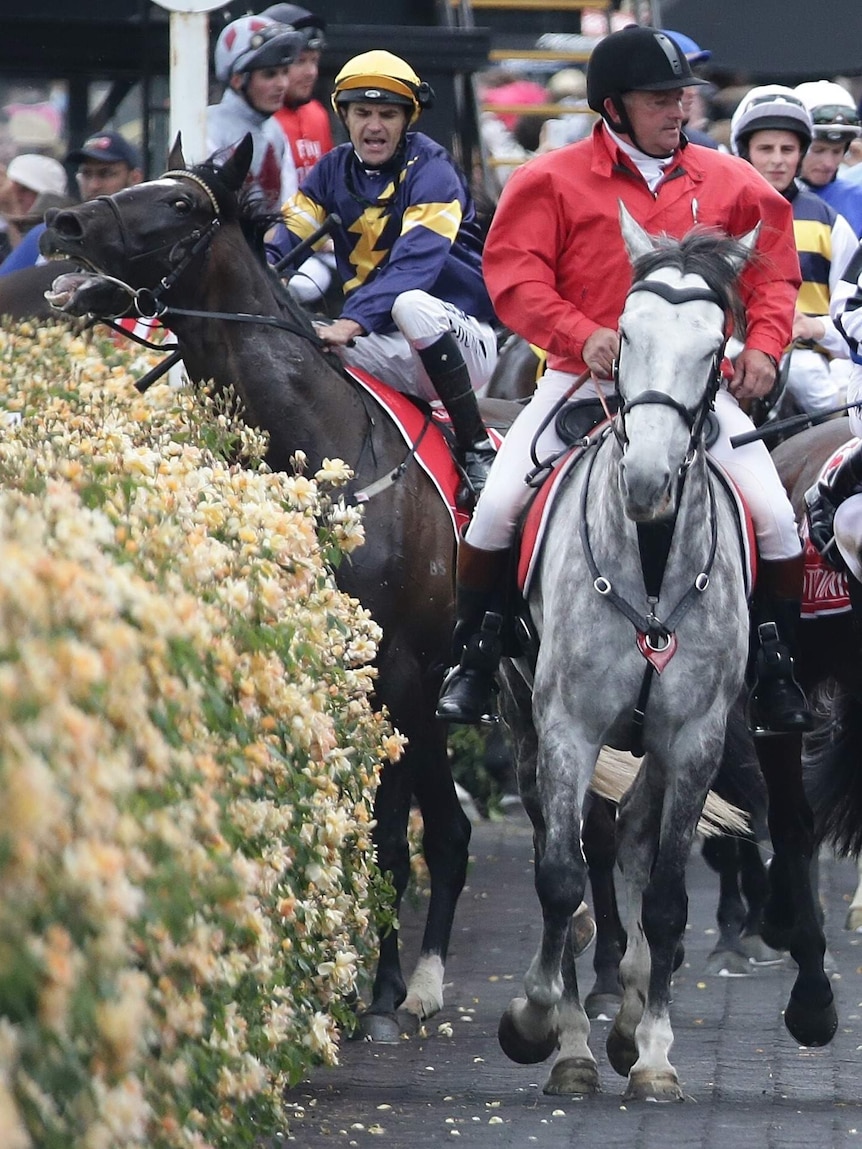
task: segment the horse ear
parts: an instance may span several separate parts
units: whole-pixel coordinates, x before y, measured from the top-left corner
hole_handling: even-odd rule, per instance
[[[220,169],[221,177],[233,191],[238,192],[245,180],[253,157],[253,141],[251,133],[247,133],[237,146],[231,156]]]
[[[623,202],[618,200],[621,230],[630,261],[634,264],[638,258],[648,254],[655,250],[655,245],[651,236],[642,228],[628,211]]]
[[[738,244],[745,249],[745,254],[736,257],[732,256],[728,259],[737,274],[741,271],[755,249],[762,225],[759,222],[753,229],[738,239]]]
[[[187,166],[183,153],[181,132],[178,132],[168,157],[168,166],[167,170],[171,171],[184,170]]]

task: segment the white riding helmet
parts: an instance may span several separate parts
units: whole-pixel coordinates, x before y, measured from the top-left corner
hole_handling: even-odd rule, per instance
[[[218,37],[214,55],[214,69],[217,81],[227,83],[233,74],[244,74],[256,69],[281,66],[292,63],[305,48],[305,39],[301,34],[268,17],[252,15],[239,18],[226,25]]]
[[[814,138],[832,143],[844,143],[849,145],[850,141],[860,135],[860,118],[855,104],[847,90],[837,83],[825,80],[804,82],[794,89],[795,93],[805,104],[811,114]]]
[[[808,148],[812,138],[812,123],[811,116],[804,102],[794,90],[785,86],[775,84],[754,87],[743,97],[734,112],[731,120],[730,139],[733,154],[747,158],[748,144],[751,135],[758,131],[771,129],[789,131],[795,134],[800,140],[803,152]]]

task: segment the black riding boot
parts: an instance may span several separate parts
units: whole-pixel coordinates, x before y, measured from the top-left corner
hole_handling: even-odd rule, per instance
[[[480,494],[495,456],[495,451],[481,418],[476,398],[459,344],[450,331],[427,347],[416,351],[450,418],[467,481],[476,499]]]
[[[804,693],[794,677],[792,652],[796,650],[799,622],[803,561],[801,556],[790,560],[761,561],[758,573],[758,586],[752,609],[752,646],[754,683],[749,697],[748,712],[749,724],[754,735],[801,733],[812,729],[813,722]]]
[[[456,590],[456,624],[453,641],[455,665],[444,680],[437,707],[437,717],[452,723],[475,724],[494,714],[495,676],[502,653],[502,637],[504,585],[510,550],[487,551],[472,546],[462,538],[459,544]]]
[[[862,443],[857,443],[832,470],[809,489],[804,496],[809,527],[809,536],[814,546],[828,564],[838,570],[845,570],[845,564],[835,544],[833,525],[836,510],[846,498],[862,490]]]

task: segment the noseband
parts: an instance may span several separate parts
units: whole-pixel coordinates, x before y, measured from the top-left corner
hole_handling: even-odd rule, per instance
[[[694,407],[688,407],[667,393],[654,389],[647,389],[628,401],[624,400],[619,386],[620,358],[615,359],[613,374],[617,395],[620,403],[618,418],[614,426],[614,433],[624,451],[629,441],[625,428],[625,415],[639,405],[661,405],[670,407],[677,412],[690,432],[689,446],[682,466],[685,470],[691,465],[697,446],[701,439],[708,413],[713,404],[721,379],[721,367],[726,341],[726,336],[721,347],[715,354],[707,385],[702,398]],[[698,301],[714,303],[726,314],[727,309],[726,302],[717,291],[710,288],[678,288],[660,281],[652,280],[642,280],[632,285],[628,295],[638,291],[645,291],[657,295],[675,305]]]

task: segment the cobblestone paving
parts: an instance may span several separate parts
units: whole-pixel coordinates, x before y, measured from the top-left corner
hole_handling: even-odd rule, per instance
[[[545,1097],[540,1090],[550,1064],[523,1068],[507,1061],[495,1040],[498,1020],[509,999],[517,993],[538,938],[539,912],[532,884],[530,832],[525,817],[518,815],[474,827],[471,870],[457,915],[447,973],[447,1001],[442,1013],[427,1023],[427,1034],[393,1047],[345,1042],[339,1068],[321,1070],[290,1092],[291,1125],[284,1142],[310,1149],[380,1145],[390,1149],[437,1149],[442,1146],[578,1149],[690,1149],[862,1149],[862,938],[843,929],[846,906],[855,884],[855,865],[827,860],[822,863],[822,892],[840,1023],[833,1044],[822,1050],[802,1050],[787,1033],[780,1015],[794,979],[786,967],[762,967],[746,978],[707,977],[703,971],[715,938],[716,879],[697,855],[688,868],[690,904],[686,962],[674,977],[672,1017],[675,1039],[672,1057],[689,1099],[681,1105],[623,1104],[624,1081],[610,1069],[603,1049],[608,1023],[594,1023],[591,1044],[599,1062],[603,1093],[583,1101]],[[418,944],[417,912],[406,907],[402,928],[408,947]],[[583,993],[593,984],[589,953],[578,964]]]

